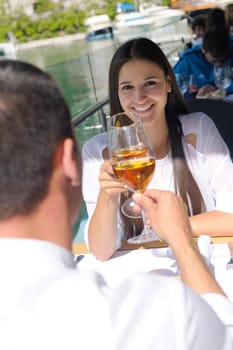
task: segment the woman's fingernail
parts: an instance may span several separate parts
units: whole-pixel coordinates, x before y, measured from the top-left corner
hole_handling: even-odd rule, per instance
[[[134,201],[137,203],[140,201],[141,195],[140,193],[134,193],[133,196]]]

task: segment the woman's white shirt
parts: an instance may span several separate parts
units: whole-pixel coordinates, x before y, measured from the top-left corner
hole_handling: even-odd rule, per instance
[[[203,197],[207,211],[216,210],[233,213],[233,165],[228,148],[212,120],[205,114],[200,112],[180,116],[184,137],[190,134],[196,135],[196,144],[195,148],[190,144],[183,141],[185,155],[190,169],[199,187]],[[85,230],[85,240],[88,244],[87,234],[89,221],[95,209],[99,191],[99,177],[100,167],[103,162],[103,151],[107,146],[107,134],[103,133],[95,136],[88,140],[84,145],[82,150],[83,166],[83,182],[82,187],[83,193],[83,197],[85,201],[89,218]],[[174,191],[174,180],[171,153],[170,151],[166,157],[160,160],[156,160],[156,170],[148,188],[168,190]],[[123,228],[119,216],[118,225],[118,246],[120,246],[121,239],[123,238]]]

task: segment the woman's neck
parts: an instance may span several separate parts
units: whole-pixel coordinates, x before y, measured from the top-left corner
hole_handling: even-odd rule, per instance
[[[165,157],[168,153],[170,149],[170,139],[167,125],[166,120],[163,125],[157,125],[153,127],[148,128],[147,131],[151,144],[155,152],[156,158],[157,159],[161,159]]]
[[[159,142],[154,148],[155,149],[155,153],[156,159],[161,159],[165,157],[168,153],[170,149],[170,139],[168,135],[167,136],[167,137]]]

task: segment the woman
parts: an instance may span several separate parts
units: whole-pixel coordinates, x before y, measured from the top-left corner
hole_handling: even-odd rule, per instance
[[[128,41],[119,47],[112,58],[109,74],[109,85],[110,115],[126,110],[133,120],[135,112],[142,120],[156,154],[156,170],[148,188],[171,190],[181,195],[189,210],[190,222],[194,235],[207,234],[212,236],[217,235],[233,235],[233,166],[228,149],[211,119],[203,113],[188,114],[187,106],[178,88],[173,71],[167,59],[159,47],[152,41],[146,38],[139,38]],[[89,216],[86,235],[90,251],[99,259],[106,260],[119,248],[121,241],[132,228],[128,226],[135,220],[126,220],[121,216],[119,195],[125,192],[124,184],[120,183],[115,176],[108,158],[107,145],[107,135],[105,133],[93,137],[84,144],[83,151],[83,195],[86,203]]]

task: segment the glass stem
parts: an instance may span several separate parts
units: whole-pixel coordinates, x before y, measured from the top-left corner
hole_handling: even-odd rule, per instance
[[[151,228],[146,222],[145,213],[142,209],[141,212],[141,214],[143,222],[143,230],[141,234],[146,237],[148,238],[152,238],[150,237],[154,236],[154,233]]]

